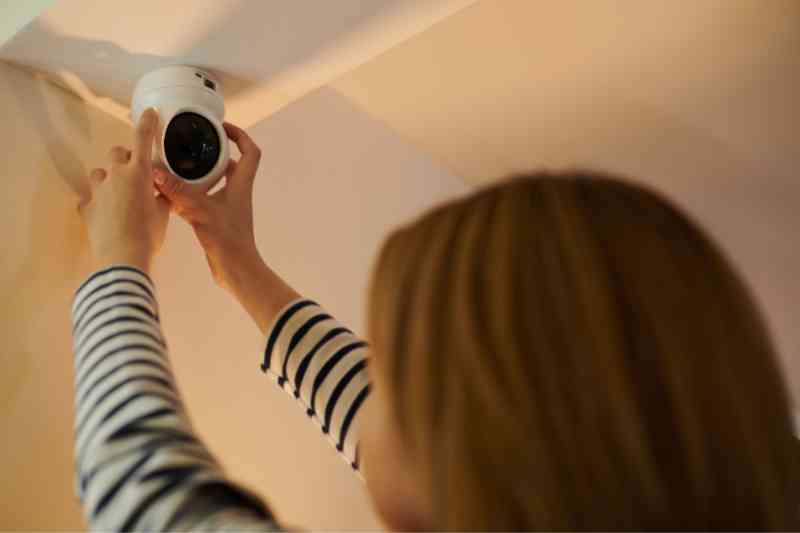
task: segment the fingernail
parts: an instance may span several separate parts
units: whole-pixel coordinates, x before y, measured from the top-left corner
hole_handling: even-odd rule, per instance
[[[165,178],[164,174],[159,170],[154,170],[154,177],[155,181],[159,184],[164,184]]]

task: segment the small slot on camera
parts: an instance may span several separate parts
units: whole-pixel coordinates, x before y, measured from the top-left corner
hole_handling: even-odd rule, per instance
[[[215,84],[213,81],[207,79],[204,81],[204,85],[212,90],[214,90],[216,89]]]

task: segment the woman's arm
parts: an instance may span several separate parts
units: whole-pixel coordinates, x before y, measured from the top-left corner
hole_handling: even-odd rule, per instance
[[[221,525],[241,531],[263,531],[279,529],[269,510],[258,496],[227,478],[220,465],[195,434],[174,382],[160,321],[154,284],[146,273],[130,265],[116,264],[93,273],[77,290],[73,301],[72,314],[76,382],[75,461],[76,473],[75,488],[91,530],[212,530]]]
[[[252,250],[247,253],[237,254],[235,258],[227,261],[231,266],[225,269],[226,275],[225,289],[235,297],[251,317],[263,335],[267,335],[277,316],[289,302],[301,298],[301,295],[290,286],[266,264],[254,245]]]
[[[230,279],[230,289],[250,315],[264,336],[264,356],[261,368],[274,382],[297,400],[308,416],[312,418],[353,469],[359,471],[358,441],[361,407],[370,393],[370,386],[366,368],[368,361],[366,343],[355,335],[314,302],[303,298],[286,283],[257,255],[248,259],[242,258]]]
[[[180,179],[169,173],[158,173],[155,179],[157,187],[170,202],[174,210],[191,225],[204,250],[215,282],[239,300],[265,337],[265,357],[262,369],[289,393],[295,397],[354,468],[358,470],[357,445],[360,407],[370,391],[367,381],[365,345],[349,331],[314,304],[300,302],[302,297],[265,264],[258,250],[254,237],[253,214],[253,185],[262,152],[245,131],[227,122],[223,125],[229,137],[236,143],[243,157],[237,162],[231,161],[227,170],[225,188],[211,196],[185,187]]]

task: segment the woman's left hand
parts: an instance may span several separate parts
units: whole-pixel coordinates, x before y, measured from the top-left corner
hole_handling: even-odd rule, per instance
[[[169,203],[163,195],[155,196],[156,189],[153,184],[152,146],[158,129],[158,114],[151,108],[142,114],[136,130],[134,151],[116,145],[110,149],[110,170],[94,168],[89,177],[91,195],[80,202],[78,210],[87,228],[93,259],[93,268],[98,269],[115,264],[128,264],[141,269],[149,274],[153,259],[163,244],[169,216]]]

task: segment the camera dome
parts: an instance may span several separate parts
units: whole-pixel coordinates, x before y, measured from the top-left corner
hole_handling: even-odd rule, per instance
[[[185,179],[190,180],[200,179],[210,173],[219,161],[220,153],[220,139],[212,123],[201,115],[191,112],[183,112],[174,116],[167,126],[164,138],[164,153],[169,164],[176,174]]]
[[[227,135],[223,128],[224,106],[221,82],[209,72],[195,67],[180,65],[173,65],[149,72],[138,81],[134,91],[131,112],[131,118],[135,126],[147,107],[155,107],[158,112],[160,129],[154,153],[157,161],[170,172],[185,181],[187,187],[206,191],[214,186],[221,178],[226,168],[230,153]]]

